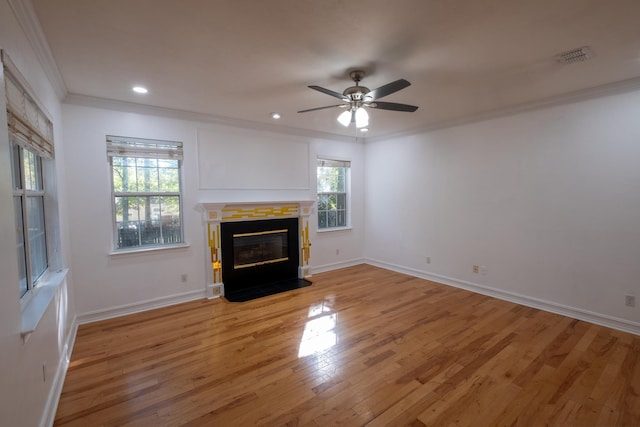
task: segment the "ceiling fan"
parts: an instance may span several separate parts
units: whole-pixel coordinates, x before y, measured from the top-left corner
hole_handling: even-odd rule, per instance
[[[319,86],[312,85],[308,87],[342,100],[343,104],[338,104],[302,110],[297,113],[302,113],[337,107],[344,108],[348,108],[338,118],[339,122],[346,127],[351,123],[355,123],[356,127],[360,128],[368,126],[368,114],[363,107],[405,112],[415,112],[419,107],[405,104],[377,101],[381,98],[396,92],[411,85],[407,80],[401,79],[392,82],[370,91],[367,87],[358,85],[365,73],[360,70],[354,70],[349,73],[350,78],[355,82],[355,86],[352,86],[345,89],[342,94]]]

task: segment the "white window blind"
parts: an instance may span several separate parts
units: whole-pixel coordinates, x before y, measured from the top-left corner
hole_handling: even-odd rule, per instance
[[[349,168],[350,166],[350,161],[335,160],[318,158],[317,161],[317,167],[340,167]]]
[[[138,138],[114,136],[107,135],[106,139],[107,145],[107,153],[108,157],[125,157],[148,158],[162,159],[183,160],[183,142],[162,141]]]
[[[2,58],[4,73],[8,125],[9,131],[14,137],[18,144],[33,150],[42,157],[52,159],[54,158],[53,125],[51,121],[29,94],[25,85],[21,83],[18,75],[12,72],[13,67],[5,52],[2,52]]]

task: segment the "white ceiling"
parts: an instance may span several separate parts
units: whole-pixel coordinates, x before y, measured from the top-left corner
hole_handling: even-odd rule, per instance
[[[97,1],[75,0],[31,0],[69,93],[189,111],[237,120],[274,124],[269,112],[278,111],[283,117],[274,125],[346,136],[357,135],[354,128],[343,128],[335,119],[342,110],[338,108],[298,114],[298,110],[340,103],[337,99],[306,87],[314,84],[339,92],[352,85],[347,71],[361,67],[367,74],[361,84],[372,89],[404,77],[413,85],[382,100],[420,106],[415,113],[371,110],[370,138],[424,129],[517,107],[537,104],[586,89],[619,82],[636,84],[640,77],[640,0],[629,0],[197,0],[119,0]],[[556,61],[557,53],[589,45],[594,55],[589,61],[565,65]],[[138,83],[149,88],[149,95],[135,95],[130,88]]]

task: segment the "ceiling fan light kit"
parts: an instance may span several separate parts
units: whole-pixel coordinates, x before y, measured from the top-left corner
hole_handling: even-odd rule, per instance
[[[378,99],[396,92],[409,86],[411,84],[406,80],[400,79],[382,86],[371,91],[366,87],[358,85],[364,76],[364,72],[360,70],[356,70],[349,73],[349,76],[356,84],[344,90],[342,94],[319,86],[312,85],[308,87],[339,99],[344,103],[340,104],[314,108],[298,111],[298,113],[302,113],[337,107],[348,108],[339,115],[337,119],[339,123],[346,127],[351,123],[355,123],[357,128],[366,128],[369,124],[369,116],[365,108],[373,108],[396,111],[407,112],[413,112],[417,110],[417,106],[396,103],[384,102],[376,102]]]

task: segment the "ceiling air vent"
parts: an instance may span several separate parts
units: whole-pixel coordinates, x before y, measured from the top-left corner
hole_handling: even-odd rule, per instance
[[[588,47],[583,47],[574,49],[558,54],[557,57],[559,62],[567,64],[585,61],[591,57],[592,53]]]

